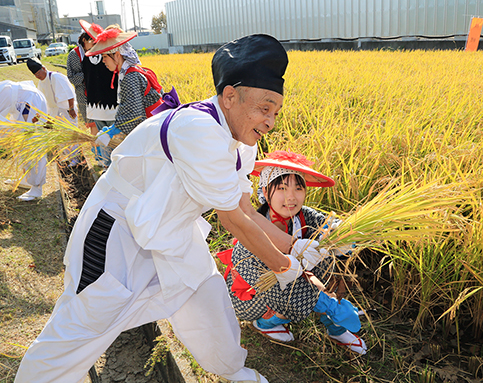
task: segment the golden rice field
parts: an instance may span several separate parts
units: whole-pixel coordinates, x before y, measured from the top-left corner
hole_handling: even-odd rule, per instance
[[[483,79],[482,52],[470,53],[458,51],[380,51],[342,52],[289,52],[289,65],[287,70],[284,105],[274,131],[260,144],[263,151],[286,149],[304,154],[315,163],[314,167],[336,180],[334,188],[312,191],[308,198],[311,206],[343,215],[371,199],[390,182],[399,185],[411,184],[423,187],[430,185],[451,185],[454,193],[464,197],[462,201],[449,208],[433,213],[432,218],[457,229],[443,236],[428,236],[417,242],[393,242],[385,244],[386,256],[381,258],[381,270],[387,269],[393,278],[391,310],[403,309],[410,303],[419,303],[414,323],[415,330],[442,320],[445,327],[471,324],[475,335],[480,335],[483,328],[483,210],[482,202],[483,134]],[[175,86],[182,103],[206,98],[214,94],[210,65],[212,54],[142,56],[142,63],[156,72],[163,87],[168,91]],[[449,189],[432,186],[434,197]],[[418,213],[419,205],[415,203],[406,207]]]

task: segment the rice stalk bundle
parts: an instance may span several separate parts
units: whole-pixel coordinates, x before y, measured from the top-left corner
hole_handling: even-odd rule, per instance
[[[394,186],[394,182],[387,185],[372,199],[357,207],[350,213],[342,217],[342,222],[337,228],[330,230],[331,225],[335,217],[334,213],[329,214],[325,224],[318,228],[313,238],[319,241],[318,250],[325,249],[329,251],[350,247],[355,243],[358,251],[366,248],[375,249],[382,249],[389,243],[405,241],[410,242],[419,242],[458,231],[458,222],[461,218],[456,213],[457,207],[470,191],[469,185],[463,184],[454,184],[440,185],[435,182],[427,183],[422,185],[406,184]],[[277,283],[276,275],[270,270],[261,275],[256,286],[257,292],[265,292]],[[299,260],[303,259],[302,255]]]
[[[21,121],[5,122],[0,122],[0,146],[6,155],[14,161],[19,166],[25,167],[29,170],[35,167],[40,160],[49,153],[51,156],[50,162],[57,160],[68,160],[80,154],[83,146],[91,147],[95,146],[96,136],[91,134],[88,130],[79,128],[65,119],[58,118],[54,118],[38,110],[39,118],[39,122],[31,123]],[[109,143],[109,146],[115,147],[122,141],[116,138]]]

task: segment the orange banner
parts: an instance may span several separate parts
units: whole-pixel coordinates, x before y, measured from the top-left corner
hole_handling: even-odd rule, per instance
[[[483,18],[479,18],[473,17],[471,20],[470,28],[467,39],[465,49],[465,51],[476,51],[478,48],[481,32],[483,24]]]

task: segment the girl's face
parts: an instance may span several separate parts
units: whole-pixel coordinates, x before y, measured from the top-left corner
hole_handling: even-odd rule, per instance
[[[119,51],[114,52],[116,53],[110,54],[102,54],[102,59],[105,65],[109,70],[113,72],[117,70],[118,71],[119,71],[122,64],[121,57],[122,57],[119,52]]]
[[[302,207],[306,196],[306,187],[295,175],[291,174],[286,177],[278,177],[284,179],[277,185],[273,185],[273,191],[269,184],[270,193],[267,192],[267,188],[263,188],[264,194],[272,209],[284,218],[289,218],[298,214]]]

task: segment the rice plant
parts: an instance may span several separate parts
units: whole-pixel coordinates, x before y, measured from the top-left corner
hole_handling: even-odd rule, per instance
[[[276,150],[288,150],[302,153],[316,163],[313,167],[337,181],[335,187],[309,190],[307,205],[345,217],[364,203],[369,203],[385,185],[407,185],[412,183],[424,187],[438,182],[439,187],[427,189],[427,197],[436,201],[436,193],[449,184],[469,186],[458,201],[447,200],[448,204],[443,210],[458,212],[465,220],[459,222],[457,231],[443,235],[428,235],[426,241],[386,241],[382,249],[381,268],[391,268],[394,292],[391,307],[395,311],[410,303],[418,302],[420,306],[413,327],[419,330],[424,323],[435,323],[443,312],[448,312],[440,321],[447,321],[446,327],[462,318],[475,324],[475,331],[482,328],[483,306],[481,275],[483,268],[481,225],[482,219],[481,190],[483,183],[480,173],[483,165],[483,125],[481,52],[439,51],[415,51],[305,52],[291,51],[289,55],[289,64],[286,75],[284,104],[275,128],[260,144],[260,153]],[[154,69],[166,90],[174,85],[179,92],[181,101],[186,102],[209,97],[215,93],[209,66],[212,54],[143,57],[143,64]],[[455,223],[450,216],[440,213],[426,216],[438,219],[441,226],[448,218],[447,229]],[[450,318],[448,309],[455,308],[455,316]]]

